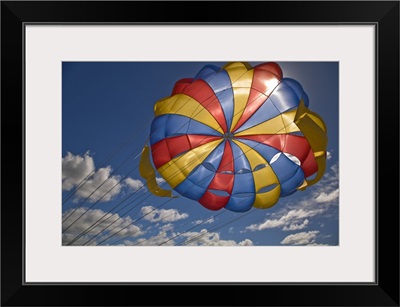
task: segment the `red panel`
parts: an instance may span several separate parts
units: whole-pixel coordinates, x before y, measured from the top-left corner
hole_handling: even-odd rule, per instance
[[[273,62],[266,62],[268,63],[263,63],[258,65],[253,68],[258,69],[266,70],[274,74],[278,79],[282,79],[283,74],[281,69],[279,65],[277,63]]]
[[[301,161],[302,165],[306,159],[308,155],[310,150],[310,146],[308,142],[305,137],[293,135],[286,134],[274,135],[270,135],[266,134],[264,135],[237,136],[237,138],[241,138],[256,141],[260,143],[265,144],[285,153],[288,153],[296,157]]]
[[[194,79],[192,78],[185,78],[176,82],[172,91],[171,96],[181,93],[184,89],[192,83]]]
[[[186,87],[182,87],[182,91],[179,93],[185,94],[191,97],[197,101],[205,108],[209,111],[219,124],[225,133],[227,131],[227,127],[225,118],[223,110],[217,97],[211,87],[203,80],[197,80]]]
[[[154,164],[157,169],[163,165],[171,160],[171,158],[167,144],[164,139],[156,143],[151,146],[151,150],[153,161]]]
[[[187,136],[189,140],[191,147],[191,148],[195,148],[201,145],[217,140],[221,139],[221,137],[213,136],[200,135],[188,134]]]
[[[220,173],[217,172],[214,177],[211,183],[209,184],[208,189],[225,191],[230,194],[231,194],[233,188],[234,178],[234,174]]]
[[[280,81],[281,77],[281,73],[280,68],[277,64],[273,63],[266,63],[266,64],[254,67],[254,73],[250,92],[246,107],[240,119],[234,128],[234,131],[241,127],[261,106],[267,99],[268,97],[265,93],[272,90],[270,87],[271,85],[270,81],[276,81],[271,83],[275,86]],[[267,70],[271,68],[272,72]]]
[[[286,135],[286,142],[284,142],[284,146],[282,150],[283,152],[291,154],[297,157],[303,164],[305,160],[306,160],[308,155],[311,148],[306,138],[301,136],[291,135]]]
[[[185,135],[180,136],[167,138],[164,139],[167,144],[170,154],[172,158],[182,153],[187,151],[192,148],[191,147],[190,143],[186,135]]]
[[[226,140],[225,145],[224,153],[220,163],[217,171],[211,183],[209,184],[208,189],[213,190],[217,190],[224,191],[230,194],[232,193],[234,178],[233,169],[234,171],[234,164],[232,150],[230,143]],[[199,201],[203,206],[212,210],[217,210],[225,206],[229,200],[230,196],[222,196],[216,195],[208,191],[206,192]],[[223,171],[230,171],[233,173],[220,173]],[[211,209],[215,207],[217,209]]]
[[[206,208],[210,210],[215,210],[215,211],[225,207],[229,200],[230,196],[219,196],[209,192],[207,190],[199,200],[198,202],[204,206]]]
[[[262,93],[266,93],[267,91],[271,91],[274,89],[269,87],[273,86],[272,85],[272,83],[275,87],[279,82],[281,78],[279,78],[274,74],[272,72],[260,69],[255,68],[254,71],[254,75],[252,85],[252,89],[253,89]],[[273,83],[269,82],[273,81]]]
[[[308,154],[306,159],[305,160],[302,164],[301,167],[303,170],[304,174],[306,178],[318,171],[318,166],[315,160],[314,154],[313,153],[311,149],[310,148],[309,154]]]
[[[218,172],[227,171],[234,171],[234,163],[232,149],[229,142],[227,140],[225,143],[224,153],[223,156],[219,165]]]
[[[256,110],[261,107],[262,104],[266,101],[267,97],[267,96],[262,93],[259,92],[252,89],[250,92],[248,101],[244,111],[242,115],[232,131],[234,132],[238,129],[253,115]]]
[[[207,143],[221,138],[219,137],[210,136],[202,135],[180,135],[182,136],[177,136],[163,139],[156,143],[151,146],[154,165],[158,168],[168,162],[173,158],[178,155],[182,153]]]

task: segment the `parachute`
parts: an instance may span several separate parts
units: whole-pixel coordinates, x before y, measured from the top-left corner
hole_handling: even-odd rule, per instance
[[[236,212],[244,212],[253,208],[266,209],[275,205],[279,199],[305,189],[319,181],[323,176],[326,166],[327,129],[322,117],[309,109],[309,98],[298,81],[283,76],[282,68],[275,62],[266,62],[253,67],[247,62],[231,62],[221,68],[213,65],[205,65],[194,78],[181,79],[175,83],[171,95],[156,102],[154,109],[155,116],[151,124],[149,142],[143,149],[140,164],[140,173],[152,193],[161,197],[173,197],[171,191],[162,189],[156,181],[156,170],[175,192],[185,197],[196,201],[206,208],[212,210],[219,210],[223,208]]]

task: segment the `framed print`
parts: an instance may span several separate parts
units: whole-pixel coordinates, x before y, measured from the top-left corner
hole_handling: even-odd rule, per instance
[[[3,306],[118,306],[223,305],[256,306],[399,306],[399,209],[398,205],[399,75],[399,1],[364,1],[334,2],[324,1],[190,2],[117,2],[5,1],[1,2],[2,52],[2,119],[1,294]],[[163,295],[148,295],[146,291],[172,291]],[[185,292],[194,299],[187,302]]]

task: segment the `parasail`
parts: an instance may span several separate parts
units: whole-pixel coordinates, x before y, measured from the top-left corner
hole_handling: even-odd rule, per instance
[[[269,208],[276,204],[280,198],[290,195],[299,190],[303,190],[319,181],[325,172],[326,164],[327,129],[322,117],[309,109],[309,98],[298,81],[284,76],[279,64],[272,62],[263,63],[253,67],[246,62],[231,62],[221,68],[211,65],[205,65],[194,78],[185,78],[176,82],[170,96],[160,100],[154,106],[154,118],[150,127],[149,145],[145,145],[141,155],[140,174],[146,180],[148,188],[153,194],[164,197],[172,197],[172,191],[160,188],[156,180],[157,171],[173,190],[183,196],[196,201],[208,209],[213,210],[226,209],[237,212],[245,212],[253,207],[261,209]]]

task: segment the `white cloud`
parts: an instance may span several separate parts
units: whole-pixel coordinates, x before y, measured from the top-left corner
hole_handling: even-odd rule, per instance
[[[303,219],[315,216],[322,213],[324,209],[305,210],[307,209],[300,209],[296,210],[292,210],[283,215],[278,219],[269,219],[264,222],[260,224],[253,224],[245,228],[252,231],[260,231],[265,229],[276,228],[281,228],[287,226],[293,222]],[[307,226],[309,220],[307,220],[303,228]]]
[[[90,202],[94,202],[98,201],[105,202],[109,201],[121,192],[122,186],[120,182],[121,178],[120,176],[111,175],[112,171],[111,166],[101,168],[95,171],[95,166],[92,158],[87,152],[82,156],[69,153],[62,159],[62,189],[68,191],[77,185],[78,187],[74,195],[76,201],[80,199],[86,199]]]
[[[280,244],[287,245],[316,245],[315,240],[317,236],[319,233],[319,231],[311,231],[307,232],[302,232],[294,234],[289,235],[282,240]]]
[[[192,223],[196,225],[205,224],[210,224],[215,222],[215,221],[214,217],[210,217],[212,218],[209,218],[205,220],[199,219],[192,222]]]
[[[89,152],[86,152],[83,156],[77,155],[73,155],[72,153],[68,152],[66,156],[62,160],[62,189],[67,191],[71,190],[74,186],[79,185],[90,173],[94,172],[95,168],[93,158],[89,156]]]
[[[157,177],[156,178],[157,185],[158,184],[160,185],[166,182],[164,179],[165,178]]]
[[[187,237],[185,245],[190,246],[252,246],[253,243],[249,238],[239,242],[232,240],[222,240],[219,233],[215,232],[209,232],[205,229],[203,229],[199,232],[187,232],[181,236]]]
[[[313,186],[308,188],[312,192],[311,195],[295,202],[290,202],[281,205],[283,209],[277,211],[273,214],[268,214],[268,218],[264,222],[250,225],[244,229],[248,231],[261,231],[266,229],[279,228],[285,231],[291,231],[303,229],[309,227],[313,217],[327,215],[330,208],[338,205],[339,189],[338,178],[338,167],[336,163],[329,169],[321,180]],[[323,202],[324,206],[320,206]]]
[[[144,183],[140,180],[136,179],[133,179],[129,177],[125,179],[124,182],[128,187],[135,191],[139,190],[139,189],[144,187]]]
[[[288,226],[290,227],[285,226],[283,229],[284,231],[288,231],[299,230],[306,228],[309,222],[309,220],[307,219],[305,220],[300,224],[293,223]]]
[[[177,234],[174,234],[169,236],[167,232],[160,232],[159,234],[148,239],[142,238],[138,239],[136,242],[130,241],[126,241],[125,244],[128,245],[152,246],[161,246],[159,245],[166,246],[171,246],[175,245],[176,242],[173,240],[169,240],[172,238]]]
[[[337,189],[329,193],[322,192],[320,195],[319,194],[315,200],[319,203],[332,202],[330,201],[336,200],[339,196],[339,189]]]
[[[121,217],[117,214],[108,213],[98,209],[90,209],[82,207],[73,212],[74,209],[67,210],[63,215],[65,221],[62,225],[63,232],[63,245],[67,245],[72,240],[84,233],[86,233],[75,241],[73,245],[82,245],[95,236],[97,237],[93,240],[92,245],[104,238],[114,234],[117,239],[124,236],[138,236],[143,234],[143,233],[138,226],[132,224],[132,219],[129,217]]]
[[[327,154],[326,159],[329,160],[333,157],[332,156],[331,152],[327,151]]]
[[[179,211],[175,209],[155,209],[154,207],[150,206],[145,206],[141,208],[141,213],[147,216],[144,216],[144,219],[149,221],[152,222],[174,222],[183,219],[187,218],[189,215],[186,213],[179,213]]]

